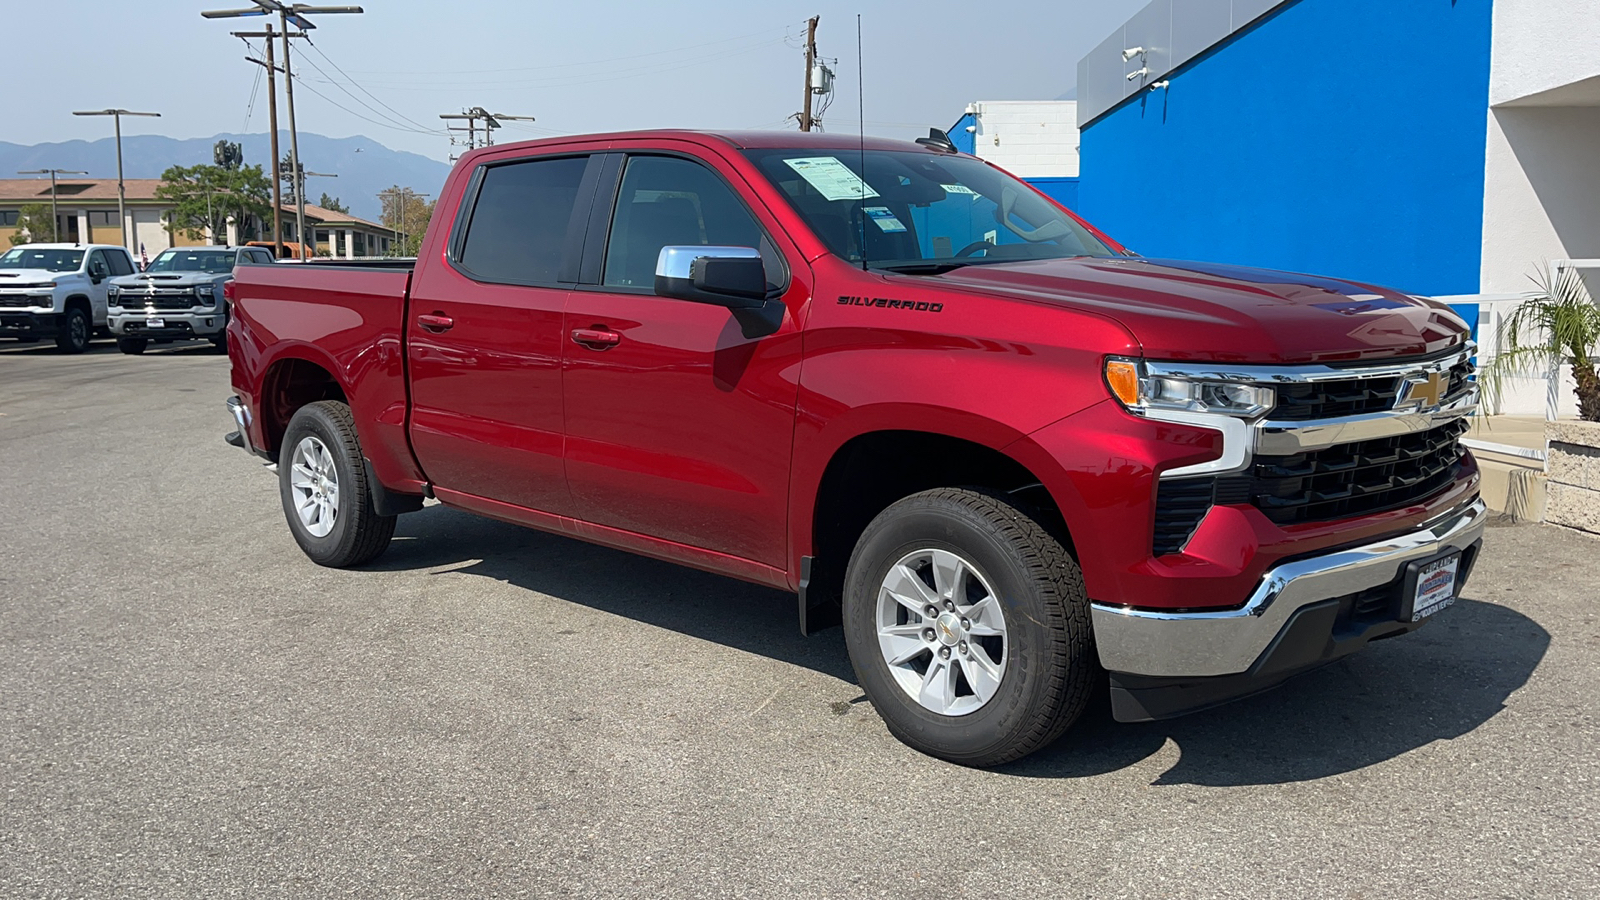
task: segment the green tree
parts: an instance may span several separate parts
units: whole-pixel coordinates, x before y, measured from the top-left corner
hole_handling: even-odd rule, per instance
[[[49,203],[24,205],[21,209],[18,222],[19,230],[9,238],[13,246],[28,243],[45,243],[57,241],[58,238]]]
[[[1504,379],[1509,376],[1542,374],[1563,365],[1571,366],[1581,419],[1600,422],[1600,337],[1600,311],[1577,269],[1565,268],[1555,280],[1544,274],[1535,277],[1540,293],[1520,303],[1499,329],[1499,352],[1483,371],[1486,391],[1494,401],[1503,394]]]
[[[260,165],[229,168],[212,165],[200,165],[190,167],[174,166],[164,171],[155,196],[173,202],[173,208],[165,214],[169,226],[196,240],[204,238],[208,224],[215,242],[226,240],[226,222],[231,215],[238,222],[240,242],[257,238],[260,232],[259,223],[270,220],[272,210],[270,200],[271,184]]]
[[[410,188],[404,188],[396,185],[378,194],[382,207],[381,224],[399,234],[395,254],[402,256],[416,256],[434,210],[435,203],[430,202]]]
[[[343,205],[338,197],[331,197],[325,192],[323,192],[317,205],[330,211],[345,214],[349,214],[349,210],[347,206]]]

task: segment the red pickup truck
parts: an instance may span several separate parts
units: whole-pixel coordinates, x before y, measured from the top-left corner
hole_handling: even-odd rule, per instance
[[[1123,721],[1168,717],[1259,691],[1382,639],[1413,631],[1455,600],[1475,561],[1485,521],[1476,463],[1458,440],[1479,398],[1468,328],[1443,305],[1365,284],[1245,268],[1141,258],[1008,174],[931,136],[916,143],[815,134],[660,131],[561,138],[466,153],[448,180],[416,262],[244,267],[231,285],[232,442],[276,464],[291,534],[317,564],[356,567],[384,552],[399,516],[431,498],[464,510],[796,592],[803,632],[840,623],[859,682],[893,733],[918,750],[969,765],[1003,764],[1051,742],[1102,692]]]

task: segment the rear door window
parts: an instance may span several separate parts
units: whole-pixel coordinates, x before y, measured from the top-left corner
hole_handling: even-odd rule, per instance
[[[533,160],[492,166],[485,170],[457,263],[472,278],[483,281],[514,284],[549,285],[557,282],[579,198],[579,188],[590,158],[585,156]]]
[[[124,251],[110,251],[106,255],[112,276],[122,276],[134,274],[134,269],[129,255]]]

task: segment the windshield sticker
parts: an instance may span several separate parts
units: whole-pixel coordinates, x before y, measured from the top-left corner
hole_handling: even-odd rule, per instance
[[[887,233],[906,232],[906,228],[894,214],[891,210],[885,207],[864,207],[863,211],[881,230]]]
[[[960,193],[961,194],[976,195],[975,191],[961,184],[941,184],[942,189],[948,194]]]
[[[835,157],[812,157],[783,160],[787,164],[828,200],[864,199],[881,196],[875,190]]]

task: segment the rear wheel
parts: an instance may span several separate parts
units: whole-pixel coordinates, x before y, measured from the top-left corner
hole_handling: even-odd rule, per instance
[[[147,348],[149,342],[147,338],[133,337],[119,337],[117,340],[117,346],[120,352],[131,355],[136,355],[144,353]]]
[[[964,765],[987,766],[1013,761],[1052,742],[1082,714],[1100,677],[1080,568],[1057,539],[1036,520],[1001,496],[970,489],[939,489],[909,496],[880,513],[861,536],[848,567],[844,601],[844,626],[851,660],[861,685],[896,737],[921,752]]]
[[[84,352],[87,348],[90,340],[91,329],[88,314],[81,307],[71,307],[63,314],[59,324],[55,340],[58,349],[63,353],[76,354]]]
[[[333,567],[359,566],[376,558],[386,550],[396,526],[396,516],[378,516],[373,510],[373,500],[351,413],[345,404],[335,401],[321,401],[301,407],[290,420],[279,455],[280,497],[290,529],[301,549],[317,564]]]

